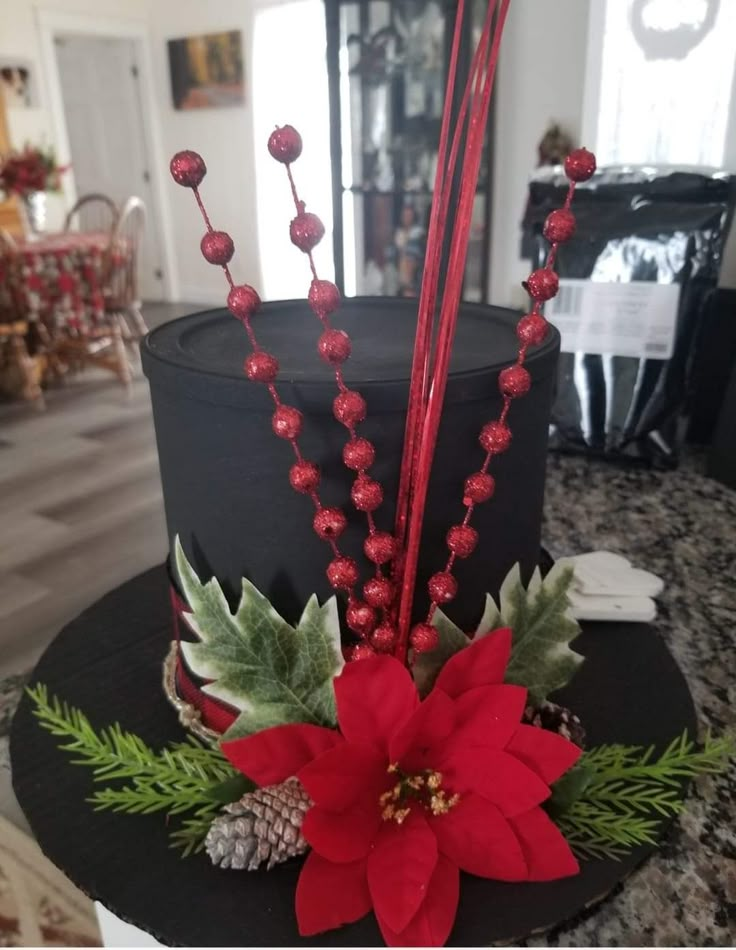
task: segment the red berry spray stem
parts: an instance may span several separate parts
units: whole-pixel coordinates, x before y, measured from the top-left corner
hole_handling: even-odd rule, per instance
[[[317,490],[320,479],[319,467],[302,456],[298,440],[303,424],[302,413],[296,408],[283,403],[275,385],[279,367],[276,357],[260,348],[250,319],[261,305],[259,294],[248,284],[235,285],[228,264],[234,254],[234,245],[230,236],[213,228],[199,191],[199,186],[206,173],[205,163],[197,153],[190,151],[176,153],[171,162],[170,166],[172,177],[182,186],[191,188],[207,229],[201,243],[202,254],[209,262],[222,267],[230,289],[227,300],[228,309],[243,324],[252,348],[244,363],[244,372],[248,379],[266,385],[275,407],[272,419],[272,428],[275,435],[289,442],[296,459],[289,472],[290,485],[298,492],[309,496],[315,508],[313,527],[317,535],[331,547],[333,557],[327,568],[328,581],[335,590],[346,590],[349,604],[358,603],[354,591],[359,577],[358,566],[353,559],[342,554],[337,542],[346,525],[346,517],[339,508],[323,507]]]
[[[365,584],[363,594],[369,608],[386,610],[393,600],[394,588],[384,576],[383,566],[392,561],[396,553],[396,542],[392,535],[377,528],[374,513],[383,501],[383,487],[367,473],[376,456],[373,444],[358,435],[357,427],[366,417],[367,407],[362,395],[346,386],[341,365],[351,356],[351,342],[347,333],[332,326],[329,316],[339,308],[341,300],[340,292],[334,283],[319,278],[312,253],[324,234],[324,227],[317,215],[308,212],[298,193],[291,166],[302,150],[302,140],[296,129],[288,125],[276,129],[269,138],[268,147],[271,156],[285,167],[296,213],[290,225],[290,239],[308,258],[312,279],[308,294],[309,305],[323,328],[317,346],[320,357],[332,366],[338,393],[333,402],[333,415],[347,430],[349,438],[344,447],[343,459],[346,466],[356,473],[351,492],[351,499],[356,509],[365,513],[368,527],[368,535],[364,544],[364,554],[375,566],[374,582]],[[396,639],[390,623],[383,621],[373,632],[366,620],[367,615],[358,603],[347,615],[348,626],[361,637],[370,636],[370,641],[378,652],[386,652],[394,648]]]

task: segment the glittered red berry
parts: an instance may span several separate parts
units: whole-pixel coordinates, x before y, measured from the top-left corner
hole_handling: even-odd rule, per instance
[[[246,284],[234,286],[230,291],[227,300],[227,306],[232,314],[242,320],[248,318],[260,307],[261,303],[260,297],[253,287]]]
[[[499,388],[502,394],[510,397],[515,398],[525,395],[529,390],[531,386],[531,378],[529,372],[522,366],[515,364],[501,371],[499,375]]]
[[[343,532],[346,526],[347,522],[346,516],[341,509],[334,507],[328,508],[320,508],[315,514],[313,521],[313,526],[316,533],[322,540],[333,540],[338,538]]]
[[[279,364],[277,359],[272,354],[259,350],[248,355],[244,362],[244,370],[245,374],[249,380],[258,382],[267,383],[273,382],[277,375],[279,370]]]
[[[272,428],[274,432],[279,438],[288,439],[294,439],[300,434],[303,418],[301,412],[295,408],[287,405],[279,405],[272,416]]]
[[[331,281],[314,278],[311,283],[308,295],[308,301],[311,308],[318,316],[323,317],[329,315],[338,309],[341,299],[340,291],[336,285]]]
[[[326,571],[328,580],[331,586],[336,589],[349,589],[353,587],[357,581],[359,574],[357,564],[352,558],[345,556],[336,556],[329,564]]]
[[[530,313],[520,319],[516,329],[517,336],[520,341],[527,345],[537,345],[542,343],[547,336],[549,325],[547,321],[541,314],[535,313]]]
[[[596,169],[596,159],[593,153],[584,148],[579,148],[571,152],[566,158],[564,162],[565,173],[570,180],[576,182],[582,182],[591,178]]]
[[[353,662],[364,659],[368,659],[375,656],[375,652],[371,646],[367,643],[360,643],[353,647],[350,653],[350,661]]]
[[[379,653],[386,653],[392,650],[396,643],[397,633],[395,628],[389,622],[384,622],[379,625],[370,636],[370,645]]]
[[[190,150],[185,150],[176,153],[170,161],[170,171],[173,178],[179,185],[192,188],[198,187],[207,172],[205,162],[199,154]]]
[[[375,457],[375,450],[373,444],[368,440],[361,437],[357,437],[347,442],[343,448],[343,460],[346,467],[356,471],[363,471],[369,468],[373,464]]]
[[[339,394],[333,401],[333,412],[337,420],[343,424],[349,427],[353,426],[365,420],[367,409],[366,403],[360,392],[348,390]]]
[[[392,602],[394,594],[394,587],[388,579],[380,577],[375,577],[367,580],[363,588],[363,595],[367,603],[371,606],[377,608],[386,608],[390,606]]]
[[[504,424],[498,421],[494,421],[486,424],[482,429],[479,437],[479,441],[482,447],[488,452],[492,452],[496,455],[507,450],[511,442],[512,435],[510,429]]]
[[[439,645],[439,637],[437,631],[431,624],[425,623],[420,623],[413,627],[410,634],[410,644],[413,650],[418,654],[432,651]]]
[[[550,268],[545,267],[536,270],[531,273],[524,285],[528,293],[534,300],[541,301],[549,300],[557,294],[559,287],[559,279],[557,273]]]
[[[392,560],[395,554],[396,548],[396,540],[389,532],[381,531],[376,531],[367,538],[364,543],[364,553],[369,560],[376,564],[383,564]]]
[[[298,492],[306,494],[315,490],[319,483],[320,479],[320,471],[318,466],[314,463],[310,461],[302,459],[291,466],[289,474],[289,480],[292,487]]]
[[[574,214],[566,208],[561,208],[551,212],[546,218],[543,230],[543,235],[549,242],[554,243],[564,242],[570,239],[574,235],[576,228],[576,220]]]
[[[290,237],[293,244],[305,253],[311,251],[320,241],[324,235],[326,229],[318,216],[310,212],[301,212],[290,222]]]
[[[375,627],[376,623],[376,612],[371,606],[364,602],[360,601],[352,601],[348,606],[346,610],[346,621],[349,629],[361,637],[365,637],[369,635]]]
[[[226,265],[231,259],[234,253],[234,245],[232,239],[226,232],[218,231],[206,232],[201,241],[201,251],[206,260],[212,264],[222,266]]]
[[[359,510],[365,512],[371,512],[377,509],[381,504],[383,500],[383,490],[380,483],[366,475],[361,474],[356,478],[351,490],[351,499],[355,507]]]
[[[349,336],[345,331],[337,329],[328,329],[323,332],[318,341],[318,351],[323,360],[331,364],[339,364],[348,359],[351,353],[351,342]]]
[[[442,571],[434,574],[430,579],[428,583],[428,589],[430,597],[433,603],[442,604],[450,602],[456,596],[458,585],[456,580],[452,574],[447,571]]]
[[[491,475],[483,472],[477,472],[470,475],[465,481],[463,502],[467,507],[471,504],[483,503],[492,497],[495,489],[495,481]]]
[[[470,556],[476,548],[478,541],[478,532],[469,525],[460,524],[450,528],[447,534],[446,540],[449,550],[459,558],[466,558]]]
[[[281,163],[288,164],[294,161],[300,156],[302,149],[302,140],[299,132],[290,125],[286,125],[273,131],[268,140],[268,150],[272,157]]]

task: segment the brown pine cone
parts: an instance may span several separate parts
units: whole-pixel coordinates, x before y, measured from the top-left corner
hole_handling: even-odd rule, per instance
[[[269,870],[275,865],[307,851],[308,845],[301,833],[301,827],[305,813],[312,805],[311,799],[297,779],[293,778],[279,784],[261,788],[246,794],[238,801],[225,806],[220,815],[213,820],[205,840],[205,847],[213,864],[226,868],[254,870],[266,861]]]
[[[526,707],[521,722],[558,733],[581,748],[585,746],[586,733],[579,718],[571,710],[548,701],[544,702],[538,706],[530,705]]]

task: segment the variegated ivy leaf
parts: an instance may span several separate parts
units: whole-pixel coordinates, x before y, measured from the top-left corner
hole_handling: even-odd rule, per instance
[[[548,694],[568,683],[583,660],[582,656],[570,649],[569,644],[580,632],[579,624],[571,616],[568,593],[573,577],[572,567],[557,563],[543,580],[537,568],[526,589],[521,582],[520,569],[518,563],[510,571],[503,583],[499,595],[499,605],[487,594],[484,612],[473,638],[477,639],[500,627],[509,627],[513,630],[512,651],[505,678],[506,682],[522,685],[528,689],[530,701],[537,704],[545,700]],[[445,662],[456,652],[473,642],[438,608],[433,620],[441,641],[437,649],[418,658],[414,671],[418,687],[422,693],[428,692]]]
[[[201,642],[181,644],[184,657],[193,674],[212,681],[203,687],[205,692],[240,710],[240,715],[225,735],[228,739],[250,734],[272,726],[288,723],[310,723],[330,727],[336,725],[336,716],[333,680],[344,664],[341,648],[339,620],[335,596],[320,606],[315,595],[310,598],[296,628],[287,623],[252,583],[243,578],[241,601],[233,615],[221,588],[214,578],[203,584],[190,564],[177,537],[175,547],[176,564],[182,590],[191,611],[187,620]]]

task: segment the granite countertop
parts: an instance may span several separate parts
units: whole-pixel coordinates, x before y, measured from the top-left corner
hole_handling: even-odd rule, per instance
[[[548,464],[543,542],[555,558],[603,548],[625,556],[636,566],[652,571],[666,580],[655,624],[686,676],[703,728],[736,733],[736,492],[701,474],[702,458],[687,457],[678,470],[666,472],[615,467],[608,463],[552,455]],[[591,908],[573,922],[518,944],[524,946],[732,946],[736,941],[736,761],[727,775],[701,777],[692,786],[686,810],[657,852],[598,908]]]

